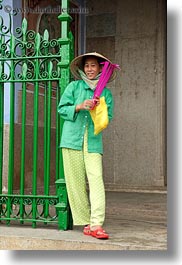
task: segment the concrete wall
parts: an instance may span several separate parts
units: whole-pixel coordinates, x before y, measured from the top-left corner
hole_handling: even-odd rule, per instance
[[[114,62],[120,64],[121,70],[118,74],[117,79],[109,86],[113,93],[115,101],[115,117],[112,123],[104,134],[104,175],[106,187],[112,189],[124,188],[148,189],[163,188],[165,184],[165,170],[166,166],[165,153],[165,37],[165,30],[166,12],[165,1],[161,0],[130,0],[124,1],[110,0],[88,0],[85,6],[89,8],[89,13],[86,19],[86,50],[100,52],[107,56]]]

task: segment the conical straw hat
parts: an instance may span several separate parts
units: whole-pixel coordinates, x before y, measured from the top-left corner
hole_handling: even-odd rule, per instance
[[[79,69],[83,70],[83,58],[87,56],[93,56],[98,57],[102,59],[104,60],[102,61],[107,61],[111,63],[112,65],[112,63],[109,59],[102,55],[96,52],[89,52],[91,53],[86,53],[82,55],[80,55],[72,60],[71,64],[70,65],[70,69],[72,74],[76,79],[80,79],[81,78],[79,73],[78,70]],[[114,69],[113,73],[110,78],[109,81],[110,82],[114,80],[116,76],[116,73]]]

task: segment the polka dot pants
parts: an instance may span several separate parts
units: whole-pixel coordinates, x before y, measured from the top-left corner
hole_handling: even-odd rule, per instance
[[[87,148],[87,129],[84,138],[84,142],[83,151],[74,150],[72,149],[62,148],[64,168],[65,177],[68,195],[70,205],[73,218],[74,225],[84,225],[89,224],[92,226],[98,225],[102,226],[104,222],[105,216],[105,192],[102,173],[102,155],[97,153],[88,153]],[[86,181],[88,178],[89,190],[89,197],[86,188]]]

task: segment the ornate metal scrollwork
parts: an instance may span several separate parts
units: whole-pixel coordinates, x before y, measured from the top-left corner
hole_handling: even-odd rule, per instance
[[[60,60],[60,46],[59,41],[55,39],[49,40],[49,34],[47,30],[45,30],[43,36],[31,30],[27,30],[27,20],[24,18],[22,22],[22,26],[15,29],[15,35],[12,34],[11,26],[12,22],[12,16],[8,13],[10,22],[8,27],[4,25],[4,20],[0,15],[0,48],[1,64],[7,69],[4,73],[0,68],[0,77],[1,81],[5,82],[14,82],[21,81],[23,76],[22,70],[23,62],[27,64],[27,69],[26,80],[31,82],[38,81],[45,81],[50,79],[53,80],[58,80],[60,77],[60,71],[58,66],[57,66]],[[48,72],[48,65],[51,61],[53,65],[53,68],[51,76]],[[11,70],[13,66],[13,72]],[[11,73],[14,72],[14,75]]]

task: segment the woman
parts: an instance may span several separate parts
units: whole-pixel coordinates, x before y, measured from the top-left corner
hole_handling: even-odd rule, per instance
[[[64,170],[69,202],[70,204],[74,225],[84,225],[83,233],[86,235],[90,235],[99,239],[107,239],[110,237],[103,228],[105,217],[105,192],[103,180],[102,165],[103,144],[102,141],[102,132],[97,135],[94,135],[94,125],[90,115],[89,110],[93,108],[94,104],[99,105],[100,101],[98,97],[94,100],[92,98],[102,70],[102,62],[106,61],[110,62],[111,61],[99,53],[93,52],[95,53],[86,53],[75,58],[71,63],[70,68],[73,76],[79,79],[70,83],[65,90],[62,96],[58,107],[58,111],[63,119],[65,120],[62,133],[61,141],[61,145],[63,156]],[[105,87],[101,95],[104,96],[107,105],[109,122],[113,116],[113,98],[110,90]],[[86,178],[87,176],[89,187],[89,199],[86,187]],[[114,71],[109,81],[113,80],[115,76],[115,72]]]

